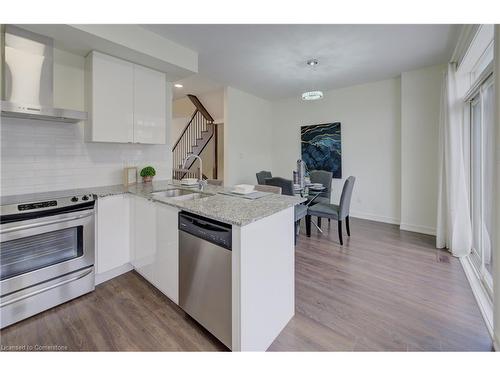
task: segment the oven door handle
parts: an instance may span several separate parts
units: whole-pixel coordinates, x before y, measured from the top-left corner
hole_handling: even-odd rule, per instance
[[[11,232],[28,229],[55,224],[63,222],[67,222],[76,220],[88,217],[94,215],[94,214],[93,210],[92,212],[85,214],[72,217],[68,217],[55,220],[51,220],[38,223],[28,224],[9,228],[0,230],[0,234],[10,233]]]
[[[93,271],[93,266],[85,272],[77,275],[69,279],[60,282],[53,285],[48,286],[44,288],[40,289],[34,291],[5,302],[0,304],[0,308],[2,308],[13,303],[26,299],[33,296],[47,291],[78,280],[88,275]]]

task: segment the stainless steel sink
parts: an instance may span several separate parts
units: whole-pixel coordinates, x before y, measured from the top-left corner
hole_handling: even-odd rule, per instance
[[[175,189],[171,189],[169,190],[154,192],[153,191],[152,196],[155,197],[169,198],[181,196],[189,194],[191,194],[194,192],[187,190]]]
[[[191,200],[203,198],[210,196],[211,194],[202,193],[198,192],[194,192],[190,190],[176,189],[169,189],[171,190],[160,191],[152,193],[152,196],[156,198],[171,198],[177,200]]]
[[[192,193],[174,197],[173,199],[178,200],[192,200],[199,199],[211,196],[211,194],[208,194],[196,192],[197,193]]]

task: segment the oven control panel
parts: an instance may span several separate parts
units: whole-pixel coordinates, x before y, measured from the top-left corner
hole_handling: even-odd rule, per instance
[[[73,196],[70,200],[70,201],[75,203],[78,202],[85,202],[89,201],[94,200],[94,199],[93,195],[89,194],[87,195],[77,196]]]
[[[94,195],[89,194],[75,196],[59,198],[50,200],[34,202],[29,202],[16,205],[15,206],[17,212],[25,212],[35,210],[44,210],[81,204],[84,203],[94,201],[95,199]]]
[[[53,207],[57,206],[57,200],[54,200],[50,201],[41,202],[22,204],[18,205],[18,209],[19,211],[23,211],[37,209],[44,208]]]

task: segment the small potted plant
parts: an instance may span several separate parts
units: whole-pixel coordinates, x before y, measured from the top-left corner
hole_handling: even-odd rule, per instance
[[[155,169],[151,166],[146,166],[141,170],[140,175],[142,178],[143,179],[143,183],[151,183],[156,173]]]

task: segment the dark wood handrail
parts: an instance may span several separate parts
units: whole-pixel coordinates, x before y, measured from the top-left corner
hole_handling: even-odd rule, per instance
[[[187,96],[195,106],[197,109],[205,118],[208,122],[212,123],[215,121],[214,120],[206,109],[203,105],[195,95],[188,94]]]
[[[177,145],[180,141],[185,133],[189,127],[191,123],[195,117],[198,111],[198,109],[196,109],[191,117],[189,121],[183,130],[181,134],[175,144],[172,148],[172,151],[174,151]]]

